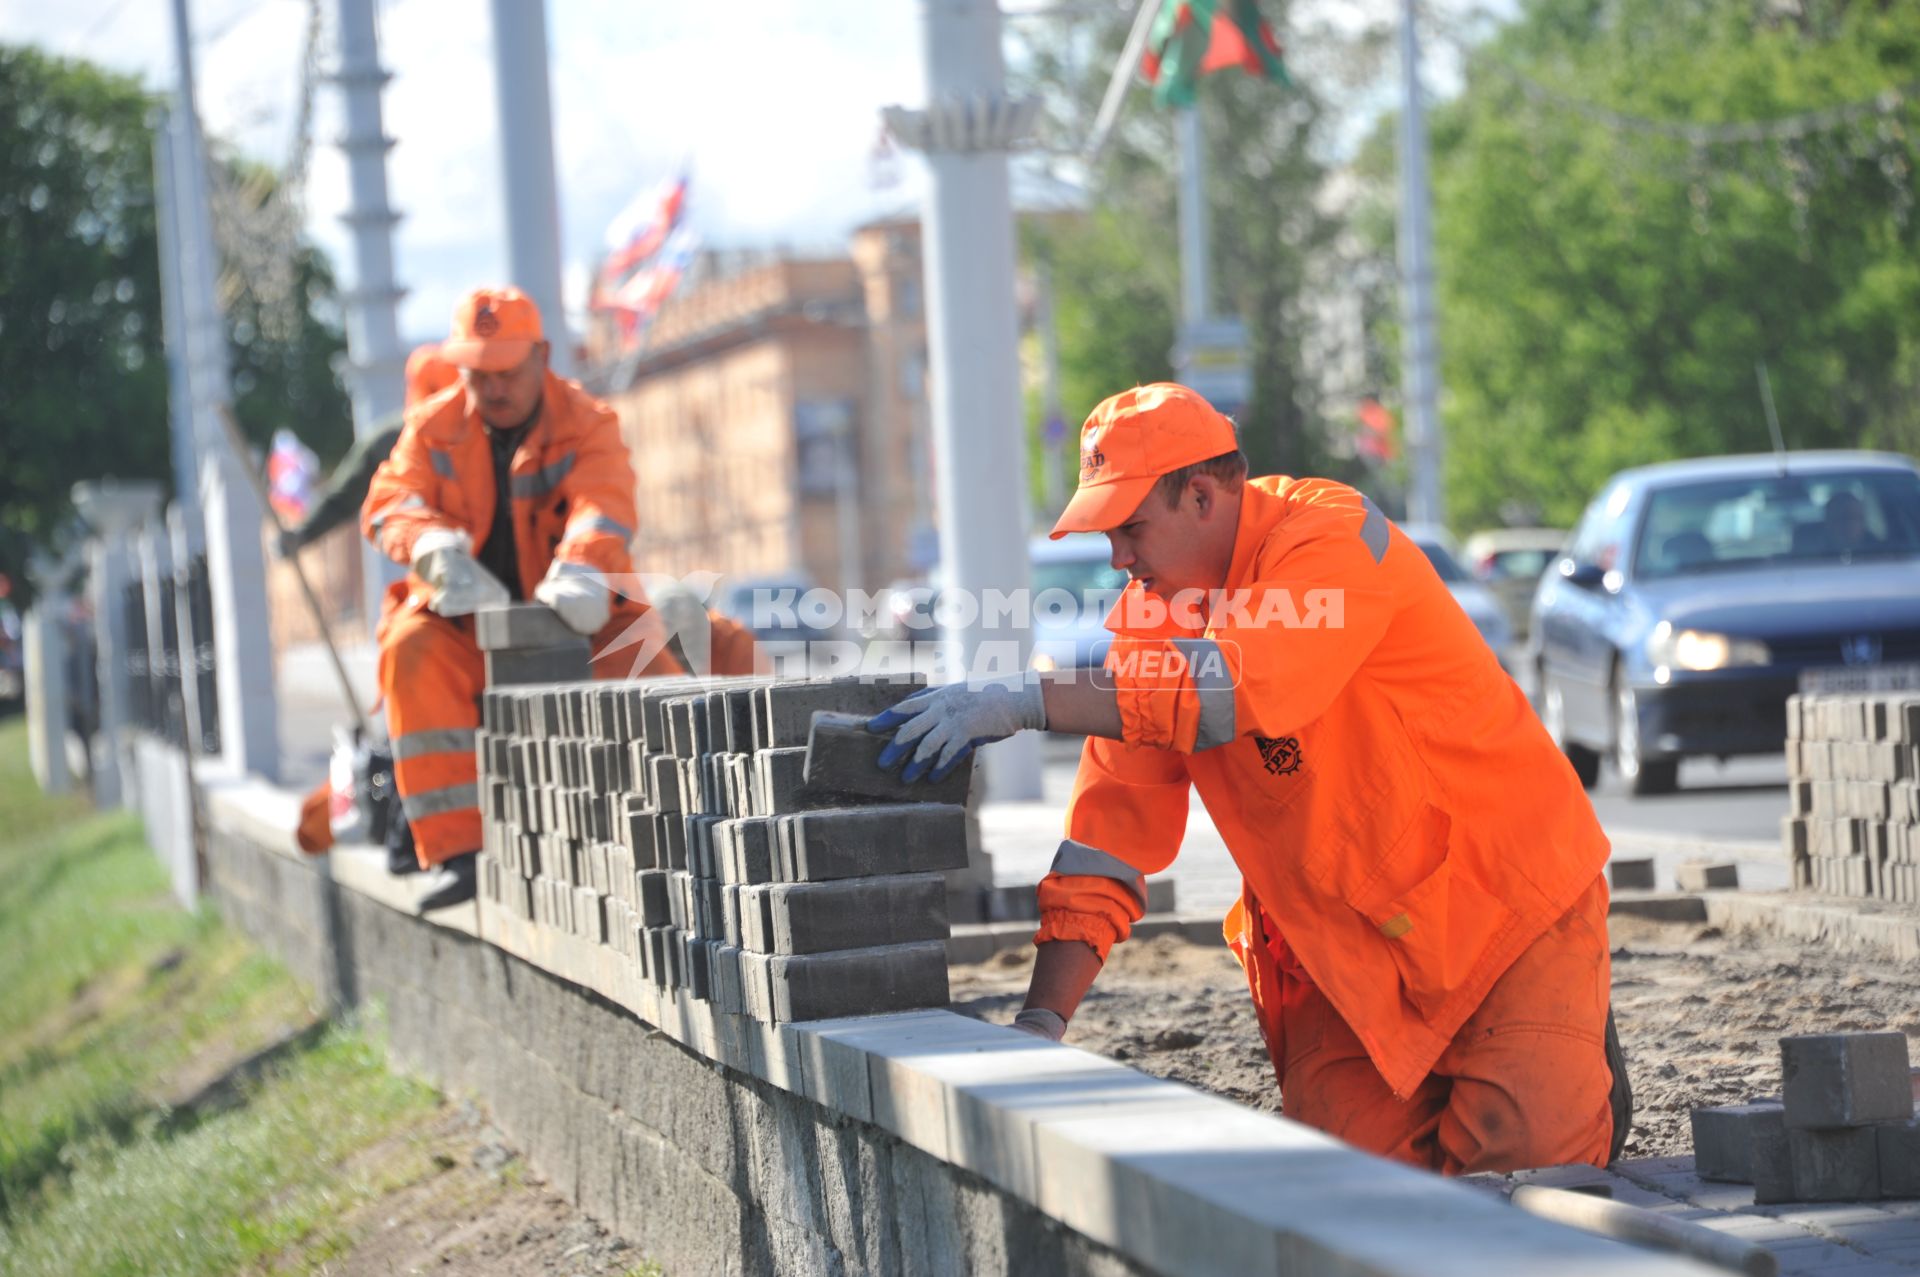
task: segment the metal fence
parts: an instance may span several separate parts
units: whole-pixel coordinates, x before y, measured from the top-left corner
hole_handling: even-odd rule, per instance
[[[126,669],[130,687],[132,721],[146,730],[184,749],[188,735],[185,679],[191,676],[196,693],[199,725],[199,753],[218,754],[220,745],[211,597],[204,555],[192,559],[186,574],[188,624],[192,630],[182,642],[177,578],[165,575],[158,584],[157,606],[151,608],[145,583],[135,582],[126,587],[122,601],[128,638]]]

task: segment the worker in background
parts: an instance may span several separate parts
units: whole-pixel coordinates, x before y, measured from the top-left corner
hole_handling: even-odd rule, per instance
[[[1195,788],[1243,873],[1243,894],[1227,917],[1225,936],[1244,968],[1287,1114],[1366,1150],[1449,1174],[1613,1160],[1626,1138],[1631,1099],[1611,1020],[1605,837],[1575,774],[1419,549],[1358,491],[1326,479],[1249,478],[1233,424],[1189,388],[1159,383],[1102,402],[1083,426],[1081,483],[1052,533],[1104,533],[1129,583],[1107,624],[1116,633],[1104,675],[952,684],[918,693],[871,723],[894,736],[880,759],[912,779],[961,766],[974,746],[1028,727],[1087,735],[1060,848],[1042,885],[1035,969],[1016,1027],[1058,1041],[1111,949],[1144,913],[1147,875],[1166,870],[1179,848]]]
[[[386,421],[374,433],[356,438],[350,450],[333,471],[310,512],[299,525],[283,530],[278,547],[282,557],[290,556],[341,526],[358,519],[377,467],[389,456],[402,430],[405,410],[459,381],[459,370],[439,357],[437,344],[429,343],[417,347],[407,359],[403,414]]]
[[[470,616],[481,607],[531,599],[549,605],[569,628],[592,639],[596,675],[630,674],[634,650],[659,650],[657,673],[676,670],[663,642],[636,644],[660,623],[643,600],[610,589],[610,577],[635,594],[628,548],[636,521],[633,474],[616,417],[608,406],[548,369],[548,348],[537,307],[517,289],[479,289],[460,301],[440,357],[460,370],[460,382],[414,405],[392,453],[375,474],[362,515],[362,534],[411,573],[389,587],[377,635],[379,684],[387,709],[397,789],[421,865],[444,867],[443,879],[420,903],[424,911],[473,899],[481,837],[475,743],[484,670]]]

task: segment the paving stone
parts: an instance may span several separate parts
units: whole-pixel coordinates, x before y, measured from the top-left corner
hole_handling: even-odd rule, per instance
[[[1652,890],[1656,888],[1655,861],[1651,858],[1625,858],[1615,857],[1607,863],[1612,890]]]
[[[956,870],[967,866],[966,815],[963,807],[938,804],[913,804],[897,806],[856,807],[795,814],[782,821],[779,832],[789,852],[782,866],[782,877],[791,881],[815,882],[888,873],[912,873]]]
[[[761,699],[762,720],[756,748],[764,750],[806,745],[813,713],[827,711],[870,717],[897,703],[924,685],[924,679],[916,676],[897,680],[863,680],[858,678],[774,683],[763,689]]]
[[[1779,1121],[1783,1110],[1781,1104],[1769,1102],[1696,1109],[1690,1114],[1697,1174],[1704,1179],[1743,1184],[1754,1183],[1754,1161],[1753,1146],[1756,1120]]]
[[[974,766],[971,758],[939,782],[927,777],[909,783],[901,778],[903,766],[883,771],[877,760],[892,738],[866,730],[867,717],[822,711],[813,714],[803,772],[804,783],[810,790],[856,797],[869,801],[921,802],[966,805]]]
[[[768,961],[773,1018],[779,1021],[811,1020],[944,1006],[949,996],[944,942],[928,942],[804,955],[772,955]]]
[[[1784,1110],[1777,1114],[1759,1113],[1750,1120],[1751,1144],[1751,1168],[1755,1204],[1787,1203],[1796,1200]]]
[[[586,681],[590,674],[588,642],[578,638],[573,644],[533,648],[511,648],[484,653],[486,683],[490,686],[501,686]]]
[[[1892,1198],[1920,1198],[1920,1125],[1911,1119],[1904,1123],[1883,1124],[1875,1128],[1878,1144],[1879,1173],[1882,1196]],[[1914,1220],[1915,1226],[1920,1227],[1920,1220]]]
[[[801,954],[946,939],[948,926],[945,909],[947,887],[943,874],[927,873],[837,880],[823,883],[784,883],[771,885],[767,894],[772,918],[772,951],[783,954]]]
[[[719,876],[725,881],[736,884],[763,883],[775,881],[775,863],[773,851],[774,817],[744,817],[725,821],[716,832],[720,853]]]
[[[1790,1036],[1780,1039],[1786,1125],[1804,1129],[1846,1126],[1872,1122],[1910,1119],[1914,1113],[1906,1037],[1898,1032]]]
[[[476,645],[484,652],[506,649],[528,649],[566,647],[582,641],[552,609],[541,603],[515,603],[503,606],[484,608],[474,614],[473,628]]]
[[[1738,866],[1730,863],[1712,863],[1701,861],[1690,861],[1677,866],[1675,874],[1677,888],[1683,891],[1738,889]]]
[[[1877,1130],[1871,1126],[1815,1129],[1789,1127],[1787,1133],[1791,1173],[1796,1199],[1809,1202],[1859,1201],[1880,1196]]]

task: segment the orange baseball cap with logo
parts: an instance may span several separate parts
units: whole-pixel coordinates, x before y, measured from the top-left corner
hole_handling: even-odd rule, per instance
[[[506,371],[519,365],[544,337],[540,314],[534,302],[517,288],[479,288],[461,300],[455,307],[451,333],[439,349],[440,358],[457,367],[494,372]]]
[[[1119,393],[1098,404],[1082,427],[1080,484],[1049,535],[1053,540],[1074,532],[1105,532],[1127,522],[1160,477],[1184,467],[1234,451],[1239,447],[1234,424],[1196,392],[1176,383],[1154,383]]]

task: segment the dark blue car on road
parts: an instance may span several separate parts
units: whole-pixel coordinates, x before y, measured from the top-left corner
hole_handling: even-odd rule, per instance
[[[1535,594],[1528,656],[1543,721],[1587,785],[1594,785],[1605,757],[1636,794],[1672,791],[1681,759],[1691,756],[1731,757],[1780,751],[1785,737],[1784,704],[1804,672],[1920,662],[1920,468],[1905,456],[1868,452],[1808,452],[1692,460],[1628,470],[1615,476],[1596,497]]]

